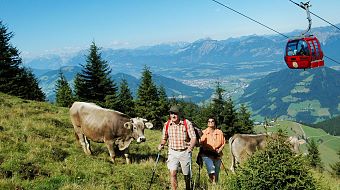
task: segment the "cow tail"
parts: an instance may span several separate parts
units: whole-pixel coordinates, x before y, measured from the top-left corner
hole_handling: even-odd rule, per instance
[[[231,168],[232,167],[234,169],[236,165],[235,158],[235,157],[232,150],[232,144],[235,139],[233,137],[233,136],[229,138],[229,143],[230,151],[232,162]]]
[[[233,140],[233,136],[229,138],[229,146],[231,155],[233,156],[232,149],[232,145],[234,138]]]

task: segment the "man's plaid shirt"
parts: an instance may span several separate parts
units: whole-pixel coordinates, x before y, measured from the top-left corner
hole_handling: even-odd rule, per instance
[[[188,133],[183,121],[182,119],[179,123],[178,125],[171,121],[169,124],[168,131],[166,135],[166,122],[164,125],[162,135],[162,140],[168,140],[168,144],[170,149],[177,150],[184,150],[188,147],[188,143],[192,138],[196,138],[195,134],[194,129],[191,122],[188,120],[186,120],[187,127],[189,131]]]

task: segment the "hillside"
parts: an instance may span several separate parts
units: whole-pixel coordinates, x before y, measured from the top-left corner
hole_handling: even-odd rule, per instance
[[[312,127],[317,128],[323,129],[325,131],[330,134],[335,135],[340,135],[340,116],[335,116],[337,117],[331,118],[331,119],[316,123],[316,124],[311,125]]]
[[[116,157],[116,164],[111,164],[106,145],[99,143],[91,143],[91,148],[93,152],[93,156],[86,156],[74,135],[73,128],[70,122],[67,108],[60,108],[48,103],[42,102],[27,101],[0,93],[0,189],[49,189],[74,190],[78,189],[91,190],[95,189],[99,190],[120,189],[148,189],[157,155],[157,146],[160,140],[161,132],[156,130],[145,130],[146,142],[142,144],[136,144],[134,141],[130,146],[130,153],[132,164],[126,165],[124,156],[121,154]],[[160,160],[157,166],[157,171],[152,185],[152,189],[167,189],[169,185],[168,180],[168,170],[166,167],[166,151],[161,151]],[[201,174],[201,182],[207,185],[207,174],[202,169]],[[184,186],[183,175],[179,175],[179,188],[183,190]],[[197,177],[197,164],[193,164],[194,177]],[[227,173],[222,173],[220,178],[225,178]],[[194,151],[195,159],[198,150]],[[224,163],[230,162],[225,158]],[[224,189],[221,184],[220,188]]]
[[[111,163],[109,158],[107,149],[104,144],[92,143],[93,156],[86,156],[78,143],[76,142],[72,126],[69,120],[68,109],[57,107],[48,103],[42,102],[27,101],[0,93],[0,189],[58,189],[65,190],[80,189],[89,190],[96,189],[100,190],[117,189],[148,189],[157,154],[157,147],[161,133],[160,131],[152,130],[145,130],[146,142],[142,144],[131,143],[130,152],[132,159],[132,164],[126,165],[122,155],[118,155],[115,165]],[[168,188],[168,171],[166,167],[166,151],[161,151],[160,160],[156,168],[156,174],[152,185],[152,189],[164,189]],[[336,190],[338,188],[339,180],[332,178],[327,172],[321,173],[314,172],[313,174],[319,181],[323,187]],[[231,175],[227,175],[225,168],[221,168],[220,183],[214,187],[217,189],[224,189]],[[200,175],[201,182],[207,190],[212,188],[208,182],[206,170],[202,169]],[[226,168],[230,168],[229,152],[228,148],[224,148],[224,155],[222,160]],[[198,172],[197,164],[193,164],[193,178],[197,180]],[[183,190],[184,186],[183,175],[179,175],[179,188]],[[198,151],[196,147],[193,154],[195,160]],[[325,147],[329,147],[327,142]]]
[[[294,122],[290,121],[278,121],[273,123],[271,127],[267,127],[267,131],[272,132],[276,132],[280,129],[288,133],[288,135],[297,135],[306,139],[314,139],[318,146],[319,151],[322,162],[324,166],[327,170],[331,170],[329,165],[334,163],[338,161],[339,157],[337,154],[340,149],[340,136],[335,136],[328,134],[322,129],[314,128]],[[266,131],[266,129],[262,126],[256,126],[255,131],[258,133],[262,133]],[[308,153],[306,144],[301,146],[301,152]]]
[[[307,70],[295,70],[287,69],[272,73],[260,79],[252,81],[245,91],[243,95],[239,100],[239,103],[246,103],[252,110],[254,116],[274,118],[278,117],[285,119],[293,120],[305,123],[314,123],[325,120],[340,114],[340,72],[327,67]]]
[[[94,156],[86,156],[77,142],[74,135],[73,128],[69,120],[68,112],[68,108],[60,108],[47,103],[28,101],[8,96],[4,94],[0,94],[0,165],[0,189],[85,189],[89,190],[94,189],[136,189],[137,187],[146,189],[152,173],[152,169],[156,155],[156,143],[160,140],[158,138],[159,132],[152,139],[150,131],[146,135],[150,143],[146,143],[139,145],[133,144],[131,148],[134,164],[129,165],[123,164],[124,160],[120,155],[117,159],[117,164],[112,164],[109,160],[108,151],[104,144],[91,143]],[[164,189],[163,185],[168,178],[160,178],[158,183],[153,186],[157,189]],[[160,167],[162,171],[166,171],[164,167]]]

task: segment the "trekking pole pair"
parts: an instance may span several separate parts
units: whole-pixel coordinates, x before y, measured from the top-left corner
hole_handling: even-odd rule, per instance
[[[157,156],[155,164],[153,170],[152,177],[150,181],[149,188],[147,189],[151,189],[152,184],[156,169],[157,164],[159,160],[161,150],[159,150],[157,154]]]
[[[197,187],[200,188],[200,177],[201,169],[203,166],[203,162],[201,152],[202,151],[200,148],[200,151],[197,156],[196,161],[197,166],[198,164],[198,173],[196,178],[196,182],[195,180],[193,180],[193,184],[192,188],[193,190]]]
[[[200,188],[200,177],[201,167],[203,167],[199,165],[199,169],[198,174],[196,180],[197,181],[193,180],[192,190],[193,190],[197,187]]]

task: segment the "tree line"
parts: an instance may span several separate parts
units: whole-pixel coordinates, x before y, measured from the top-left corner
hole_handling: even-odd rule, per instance
[[[216,83],[216,89],[212,101],[207,103],[202,106],[199,106],[191,102],[187,102],[182,99],[171,98],[169,99],[163,86],[157,86],[152,79],[152,73],[146,65],[142,72],[141,81],[138,87],[136,98],[133,98],[131,91],[125,78],[121,80],[118,88],[116,83],[111,78],[111,70],[108,63],[101,57],[100,50],[93,41],[86,59],[86,64],[81,65],[82,68],[80,72],[76,74],[74,81],[74,94],[62,72],[60,71],[56,86],[56,104],[60,106],[69,107],[75,100],[80,101],[93,102],[103,107],[116,110],[127,114],[132,117],[139,116],[145,118],[154,123],[156,129],[162,128],[163,124],[167,119],[169,106],[173,104],[177,104],[181,106],[185,117],[191,120],[202,128],[206,126],[206,119],[210,116],[215,116],[221,130],[225,132],[226,136],[230,136],[235,133],[253,133],[253,122],[250,118],[251,114],[247,109],[245,105],[241,105],[237,111],[231,98],[224,100],[223,95],[225,90],[221,87],[219,83]]]

